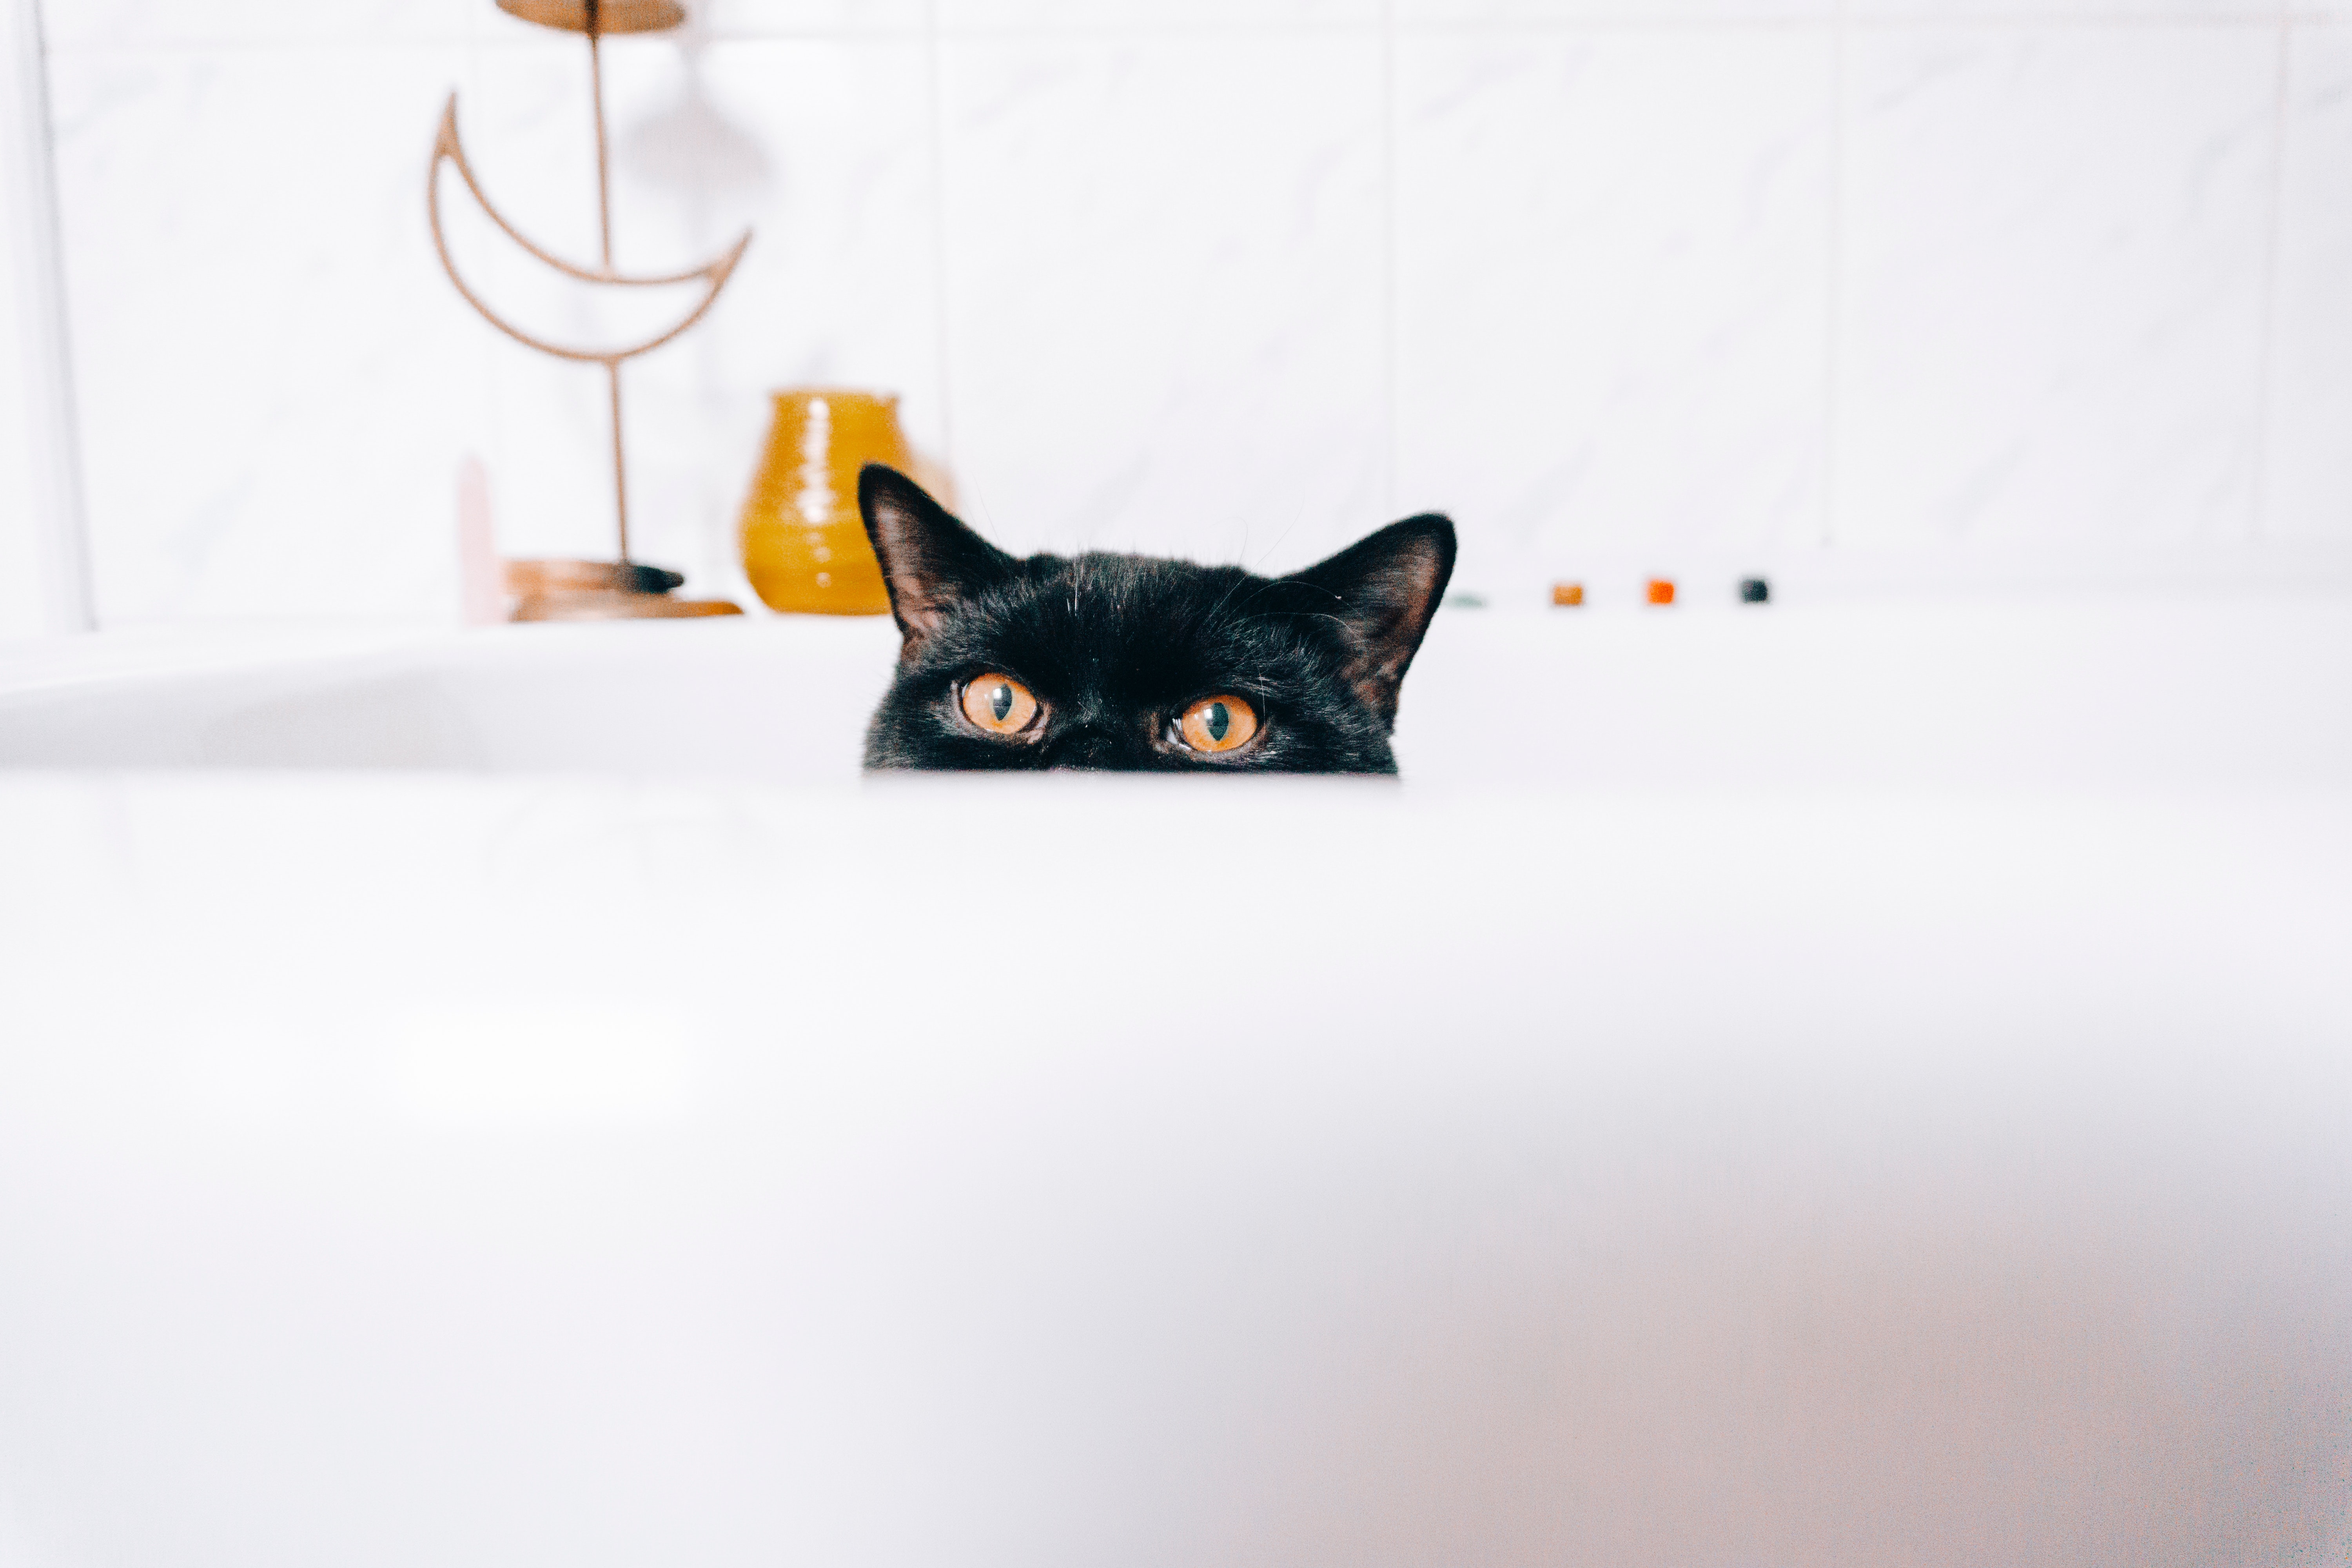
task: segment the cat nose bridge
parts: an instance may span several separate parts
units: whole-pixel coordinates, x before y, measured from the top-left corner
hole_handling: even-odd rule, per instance
[[[1116,767],[1128,761],[1134,749],[1130,722],[1106,704],[1090,703],[1071,717],[1052,764],[1058,767],[1085,768]]]
[[[1068,734],[1062,749],[1061,765],[1081,767],[1099,767],[1115,761],[1121,750],[1118,736],[1108,723],[1098,721],[1079,724]]]

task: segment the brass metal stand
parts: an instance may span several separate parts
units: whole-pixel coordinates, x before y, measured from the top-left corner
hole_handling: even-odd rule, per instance
[[[525,21],[585,35],[590,53],[602,265],[591,268],[564,260],[525,237],[490,203],[468,162],[458,133],[456,93],[446,103],[428,168],[427,207],[436,254],[459,295],[491,325],[528,348],[557,357],[603,365],[608,381],[618,561],[517,561],[507,563],[508,589],[518,600],[513,618],[522,620],[683,617],[741,613],[727,601],[685,601],[670,596],[684,579],[677,573],[637,564],[631,558],[621,386],[621,363],[666,344],[697,324],[715,303],[752,237],[748,229],[727,251],[703,266],[677,273],[635,276],[614,268],[607,131],[603,98],[600,39],[603,35],[667,31],[685,20],[678,0],[496,0],[501,9]],[[699,279],[706,285],[699,300],[684,320],[651,338],[612,350],[584,350],[561,345],[527,332],[499,316],[466,283],[450,257],[440,212],[440,174],[445,163],[454,166],[472,195],[500,230],[540,263],[588,283],[629,288],[674,285]]]

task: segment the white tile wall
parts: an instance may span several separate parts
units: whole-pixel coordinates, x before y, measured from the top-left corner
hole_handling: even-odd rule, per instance
[[[2352,304],[2350,0],[708,0],[686,34],[608,48],[620,260],[632,267],[690,264],[754,226],[747,264],[703,329],[627,373],[638,552],[733,590],[730,525],[774,384],[855,382],[900,391],[915,439],[951,458],[971,515],[1013,545],[1150,547],[1293,565],[1405,509],[1447,508],[1464,527],[1466,581],[1505,590],[1586,556],[1772,557],[1820,546],[1952,561],[1983,551],[2091,552],[2116,568],[2177,549],[2352,548]],[[452,87],[486,184],[527,231],[584,258],[594,245],[583,49],[469,0],[46,0],[100,597],[109,621],[281,613],[445,615],[453,602],[451,484],[463,452],[489,461],[504,544],[516,552],[604,549],[611,527],[600,373],[537,360],[470,318],[431,258],[420,189],[433,119]],[[454,216],[467,267],[503,308],[586,333],[589,310],[467,227]]]
[[[1298,565],[1383,521],[1384,367],[1381,47],[1373,36],[1279,33],[1221,37],[952,38],[945,47],[946,268],[952,430],[965,505],[973,518],[1014,547],[1184,549]]]
[[[1486,31],[1406,33],[1398,58],[1397,211],[1400,498],[1410,507],[1450,510],[1475,521],[1487,560],[1471,563],[1472,576],[1629,549],[1664,559],[1813,541],[1822,528],[1830,237],[1832,41],[1810,30],[1551,33],[1530,39]]]
[[[620,157],[642,234],[675,229],[686,235],[681,262],[700,261],[748,225],[757,231],[741,269],[705,328],[632,367],[635,441],[646,452],[646,483],[667,482],[675,516],[706,519],[716,562],[733,563],[733,520],[764,436],[767,390],[796,384],[868,385],[900,393],[902,422],[919,448],[940,451],[944,421],[937,259],[940,236],[927,50],[919,39],[754,40],[711,49],[700,77],[711,109],[709,120],[683,90],[621,121]],[[699,195],[686,170],[721,167],[698,125],[725,125],[735,147],[733,192]]]
[[[34,226],[27,210],[34,198],[24,177],[23,147],[0,143],[0,641],[35,637],[45,627],[44,564],[37,518],[39,497],[34,468],[33,399],[37,393],[26,313],[30,310],[27,243]],[[17,31],[0,19],[0,110],[13,111],[20,66]],[[18,116],[12,112],[0,121],[0,137],[18,129]]]
[[[1864,30],[1846,42],[1833,539],[1841,542],[2156,542],[2246,539],[2252,531],[2264,289],[2275,155],[2279,41],[2269,29],[2153,26],[2107,29],[2056,26]]]
[[[26,363],[27,353],[16,306],[20,284],[16,247],[0,244],[0,640],[34,637],[45,627],[41,546],[35,524],[37,500],[30,436],[29,391],[17,368]]]
[[[1615,27],[1675,26],[1696,22],[1743,24],[1835,20],[1840,0],[1397,0],[1397,14],[1403,23],[1478,27],[1498,25],[1581,24]]]
[[[2124,27],[2149,21],[2195,20],[2233,22],[2273,21],[2283,15],[2282,0],[1847,0],[1849,18],[1860,24],[1981,22],[2038,24],[2070,22]]]
[[[866,35],[920,35],[930,16],[929,0],[708,0],[692,10],[692,25],[708,27],[713,36],[730,37]]]
[[[1080,30],[1084,31],[1285,29],[1335,26],[1366,27],[1381,22],[1384,0],[939,0],[938,19],[950,33],[982,31]]]
[[[38,13],[21,6],[0,6],[0,643],[82,628],[90,622],[86,566],[76,550],[70,405],[60,374],[67,369],[58,319],[59,253],[47,128],[47,102]]]
[[[2352,542],[2352,24],[2297,27],[2292,40],[2273,328],[2270,339],[2269,416],[2260,530],[2266,539]]]
[[[188,615],[395,613],[446,603],[452,589],[448,483],[455,454],[490,416],[482,380],[488,342],[421,284],[431,268],[420,198],[421,153],[454,60],[433,47],[331,45],[299,49],[211,47],[58,56],[52,74],[99,613],[110,624]]]
[[[446,42],[467,38],[479,8],[469,0],[205,0],[200,5],[183,0],[44,0],[43,12],[51,48],[68,52],[89,48],[223,47],[283,47],[321,43]]]

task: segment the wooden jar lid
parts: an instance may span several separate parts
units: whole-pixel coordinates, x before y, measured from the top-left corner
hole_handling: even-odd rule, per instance
[[[688,618],[740,614],[739,607],[724,600],[681,600],[669,594],[685,581],[681,573],[638,563],[562,559],[515,559],[503,562],[506,592],[516,598],[510,618],[517,621],[604,620],[628,618]]]
[[[595,31],[602,35],[661,32],[678,26],[685,19],[685,11],[677,0],[600,0]],[[496,0],[500,9],[520,19],[551,27],[582,33],[589,31],[588,0]]]
[[[509,559],[503,563],[507,593],[524,597],[561,593],[595,592],[662,595],[683,584],[684,574],[644,564],[565,559]]]
[[[525,595],[517,602],[511,618],[518,622],[586,621],[650,618],[696,618],[742,614],[738,605],[724,600],[684,600],[667,595],[608,592],[570,592],[541,595]]]

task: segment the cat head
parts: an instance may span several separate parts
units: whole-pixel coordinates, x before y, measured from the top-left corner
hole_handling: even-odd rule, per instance
[[[1447,584],[1456,553],[1452,523],[1433,514],[1395,522],[1309,569],[1278,579],[1178,561],[1106,553],[1016,558],[991,545],[899,472],[872,464],[860,473],[860,504],[904,639],[896,678],[868,729],[866,768],[976,770],[1079,768],[1139,771],[1395,773],[1390,741],[1402,682]]]

